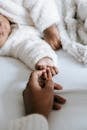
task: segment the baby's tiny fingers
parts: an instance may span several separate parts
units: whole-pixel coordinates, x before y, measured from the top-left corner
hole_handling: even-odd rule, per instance
[[[56,75],[56,73],[53,67],[54,66],[46,66],[49,68],[52,75],[52,76]]]
[[[54,69],[56,74],[58,74],[58,68],[54,66],[53,65],[53,69]]]
[[[36,65],[36,69],[39,70],[46,69],[46,66],[42,65]]]
[[[52,75],[52,76],[56,75],[56,73],[53,67],[50,67],[50,68]]]
[[[43,77],[46,81],[47,77],[47,72],[43,73]]]

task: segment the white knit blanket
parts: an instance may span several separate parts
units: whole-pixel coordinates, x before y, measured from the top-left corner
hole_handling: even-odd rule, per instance
[[[83,63],[86,64],[87,64],[87,0],[56,0],[58,9],[60,16],[61,20],[60,18],[60,24],[58,24],[58,27],[60,32],[62,43],[63,49],[67,51],[70,54],[75,57],[78,61]]]

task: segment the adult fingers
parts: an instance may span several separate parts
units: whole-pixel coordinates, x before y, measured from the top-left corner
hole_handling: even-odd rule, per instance
[[[45,83],[44,89],[47,91],[53,91],[54,88],[54,84],[52,80],[46,80]]]
[[[53,110],[60,110],[61,109],[61,105],[55,102],[53,104]]]
[[[39,79],[45,71],[46,70],[40,70],[36,71],[33,71],[30,76],[27,86],[27,88],[32,87],[30,88],[37,89],[41,89],[40,85],[39,84]]]
[[[65,104],[66,100],[66,99],[58,95],[54,95],[54,102],[61,104]]]
[[[51,72],[49,68],[46,69],[47,76],[47,80],[52,80],[52,76]]]
[[[57,95],[54,96],[53,109],[56,110],[60,110],[61,109],[61,105],[65,104],[66,100],[66,99],[61,97]]]
[[[60,84],[54,83],[54,89],[58,90],[62,90],[63,88]]]

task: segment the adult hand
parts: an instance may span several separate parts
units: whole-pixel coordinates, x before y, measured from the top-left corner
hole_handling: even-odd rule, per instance
[[[60,108],[59,103],[64,103],[65,101],[66,100],[61,97],[55,95],[55,97],[53,92],[54,88],[60,89],[60,85],[59,87],[56,83],[55,86],[52,80],[52,76],[51,73],[49,69],[46,70],[36,71],[32,72],[31,76],[30,77],[29,81],[26,88],[23,93],[24,101],[25,106],[26,114],[38,113],[43,115],[47,118],[49,114],[52,109],[52,107],[56,109],[59,109]],[[55,103],[54,101],[55,99]]]

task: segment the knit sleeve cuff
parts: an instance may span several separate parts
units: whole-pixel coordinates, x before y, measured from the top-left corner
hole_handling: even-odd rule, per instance
[[[30,60],[29,60],[29,63],[32,66],[30,68],[34,70],[37,63],[42,59],[46,57],[47,57],[53,60],[53,63],[56,68],[58,66],[58,59],[57,59],[57,56],[56,53],[52,50],[52,48],[48,45],[48,43],[45,42],[44,40],[40,46],[38,43],[37,48],[34,48],[31,54],[30,58],[29,58]],[[32,67],[32,68],[31,68]]]
[[[46,118],[41,115],[37,114],[32,114],[32,115],[24,117],[21,118],[13,121],[11,121],[9,128],[9,130],[35,130],[33,129],[40,130],[48,130],[48,123],[46,119],[44,119]]]

